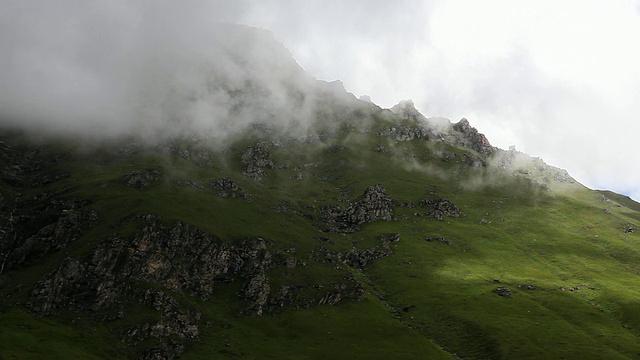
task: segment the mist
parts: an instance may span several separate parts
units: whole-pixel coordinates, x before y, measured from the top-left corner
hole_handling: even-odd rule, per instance
[[[19,2],[5,4],[1,19],[5,44],[0,62],[0,121],[46,134],[76,134],[101,137],[135,133],[143,135],[148,139],[194,133],[205,136],[222,137],[241,131],[251,123],[266,122],[273,126],[303,127],[310,123],[315,108],[318,83],[305,73],[282,44],[268,31],[223,22],[224,17],[216,15],[228,7],[221,2],[209,3],[212,13],[188,3],[179,5],[166,2],[79,2],[69,1],[57,2],[37,1],[26,4]]]

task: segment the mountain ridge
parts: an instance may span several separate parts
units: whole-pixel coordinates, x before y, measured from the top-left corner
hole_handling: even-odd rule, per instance
[[[639,353],[640,319],[635,284],[639,262],[637,226],[640,205],[614,193],[588,190],[564,171],[515,150],[497,149],[464,118],[456,123],[425,117],[407,100],[387,110],[347,93],[341,84],[322,82],[303,75],[305,86],[283,89],[260,80],[251,84],[249,73],[235,74],[190,98],[179,91],[174,101],[187,99],[186,108],[199,103],[203,94],[235,96],[217,133],[199,123],[165,133],[135,132],[127,136],[85,137],[76,133],[48,136],[6,126],[0,132],[0,325],[0,358],[131,358],[154,359],[193,358],[441,358],[490,359],[513,358],[633,358]],[[238,37],[251,36],[252,30],[241,28]],[[233,51],[248,51],[234,43]]]

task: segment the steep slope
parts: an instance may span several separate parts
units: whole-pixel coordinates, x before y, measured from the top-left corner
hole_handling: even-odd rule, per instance
[[[521,153],[496,149],[464,119],[457,123],[426,118],[407,101],[388,111],[354,98],[339,85],[305,80],[284,96],[284,103],[305,106],[277,107],[221,136],[211,133],[171,132],[154,142],[142,133],[99,141],[75,136],[41,137],[9,127],[0,134],[0,327],[0,357],[5,358],[369,358],[463,358],[467,359],[550,358],[635,358],[639,355],[640,316],[636,283],[640,260],[636,229],[640,205],[613,193],[589,191],[561,170]],[[255,112],[271,100],[245,84],[227,93],[250,100]],[[284,111],[288,121],[273,120]]]

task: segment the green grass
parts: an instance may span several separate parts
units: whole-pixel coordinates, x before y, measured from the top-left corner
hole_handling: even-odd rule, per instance
[[[357,130],[338,133],[312,144],[296,143],[271,149],[275,165],[259,183],[243,176],[240,158],[244,149],[262,138],[258,132],[230,143],[225,154],[204,144],[176,143],[194,152],[206,149],[211,155],[211,163],[148,149],[133,156],[120,156],[109,143],[95,149],[64,142],[41,145],[41,158],[65,153],[61,160],[40,172],[69,174],[68,178],[40,187],[13,187],[0,180],[2,197],[12,200],[18,190],[27,199],[42,193],[59,193],[56,198],[87,198],[100,217],[100,223],[67,248],[53,254],[39,264],[4,274],[0,279],[0,296],[5,299],[0,308],[0,358],[118,358],[139,355],[145,344],[131,347],[120,341],[123,328],[155,316],[150,308],[131,302],[125,304],[126,319],[104,324],[96,314],[67,314],[61,317],[37,317],[22,307],[34,284],[58,266],[65,256],[83,260],[97,244],[114,236],[128,237],[140,226],[122,221],[132,214],[158,214],[164,221],[184,221],[229,242],[262,236],[271,244],[269,250],[277,258],[294,257],[307,266],[268,269],[267,275],[274,293],[279,285],[307,284],[302,296],[313,298],[319,294],[311,285],[333,286],[346,276],[354,275],[366,291],[364,302],[343,301],[337,306],[322,305],[253,317],[238,315],[244,304],[237,294],[246,278],[220,287],[207,302],[182,294],[176,295],[183,304],[201,311],[200,341],[188,343],[184,358],[289,359],[348,358],[385,359],[445,358],[486,359],[631,359],[640,357],[640,291],[637,286],[640,269],[640,233],[624,233],[625,225],[640,221],[640,204],[614,193],[592,191],[577,185],[552,184],[553,192],[520,176],[492,168],[469,168],[463,156],[480,156],[472,151],[445,144],[418,140],[400,142],[376,135],[379,129],[392,124],[374,110],[360,110],[360,116],[372,118],[371,122],[353,123]],[[369,223],[353,234],[322,233],[315,225],[323,206],[342,204],[361,195],[367,186],[381,183],[398,203],[414,203],[416,207],[395,207],[395,220]],[[320,263],[310,256],[322,246],[343,253],[354,247],[362,250],[380,245],[379,234],[399,233],[402,240],[391,245],[395,253],[362,269],[353,269],[341,263]],[[417,207],[420,200],[446,197],[460,208],[464,215],[439,221],[413,214],[430,210]],[[147,190],[127,187],[121,178],[133,170],[163,168],[163,176]],[[252,199],[220,198],[209,183],[218,177],[232,177]],[[203,192],[177,184],[181,180],[195,181],[205,186]],[[513,294],[505,299],[492,292],[498,286],[508,286]],[[456,153],[455,159],[446,161],[437,155],[443,151]],[[284,204],[297,212],[274,212],[274,207]],[[34,212],[46,205],[39,204],[21,211]],[[535,290],[518,289],[521,284],[534,284]],[[444,237],[451,245],[426,239]],[[377,145],[385,145],[385,152],[372,152]],[[345,129],[329,121],[325,126]],[[367,125],[372,131],[360,132]]]

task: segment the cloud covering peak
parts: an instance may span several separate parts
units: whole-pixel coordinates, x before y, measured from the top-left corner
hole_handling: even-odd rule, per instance
[[[115,135],[135,131],[153,135],[171,130],[173,134],[186,130],[218,135],[231,131],[237,131],[251,122],[267,120],[285,125],[309,116],[313,101],[306,96],[314,83],[271,32],[246,26],[210,21],[198,21],[188,6],[173,15],[158,6],[125,6],[121,3],[79,2],[74,10],[62,15],[59,3],[42,2],[38,8],[15,4],[3,13],[2,22],[15,34],[9,40],[0,63],[0,115],[4,123],[14,123],[51,132]]]

